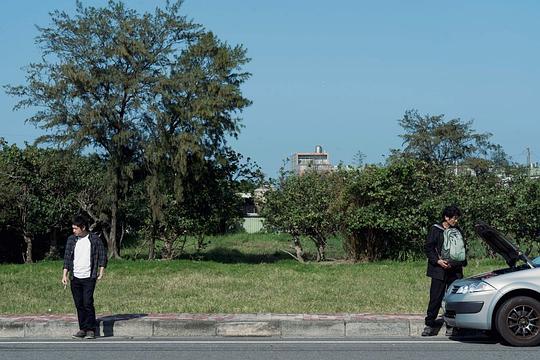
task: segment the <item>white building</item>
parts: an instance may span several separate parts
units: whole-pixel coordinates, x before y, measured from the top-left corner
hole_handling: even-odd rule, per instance
[[[292,155],[291,160],[292,170],[295,174],[300,175],[306,171],[310,170],[318,172],[325,172],[332,171],[333,167],[329,159],[328,153],[324,152],[321,146],[317,144],[315,152],[299,152]]]

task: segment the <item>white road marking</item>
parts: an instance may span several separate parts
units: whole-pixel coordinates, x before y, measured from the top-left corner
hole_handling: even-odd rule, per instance
[[[108,341],[98,340],[78,341],[76,340],[70,341],[5,341],[0,340],[0,345],[5,344],[66,344],[70,345],[93,344],[181,344],[267,344],[455,344],[455,341],[447,340],[255,340],[251,341],[247,340],[210,340],[206,341],[202,340],[158,340],[154,341],[142,340],[114,340]]]

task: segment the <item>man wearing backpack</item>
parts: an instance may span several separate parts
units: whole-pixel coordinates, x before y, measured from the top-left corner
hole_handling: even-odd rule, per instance
[[[424,246],[425,251],[428,261],[427,271],[426,275],[431,278],[430,297],[425,320],[425,327],[421,336],[436,336],[440,327],[436,321],[443,297],[449,285],[455,280],[463,277],[463,268],[467,263],[465,256],[465,246],[462,233],[457,224],[458,220],[461,215],[460,209],[456,205],[451,205],[443,208],[441,223],[433,225],[430,230]],[[450,337],[453,333],[453,329],[447,328],[446,335]]]

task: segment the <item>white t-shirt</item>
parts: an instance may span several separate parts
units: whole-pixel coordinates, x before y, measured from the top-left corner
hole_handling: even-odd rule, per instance
[[[89,238],[89,235],[84,237],[77,240],[75,247],[74,253],[73,274],[74,277],[81,279],[89,278],[91,275],[91,246]]]

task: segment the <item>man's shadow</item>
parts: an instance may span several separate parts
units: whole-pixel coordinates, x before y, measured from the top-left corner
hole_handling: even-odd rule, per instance
[[[98,331],[101,327],[102,331],[101,337],[110,337],[114,336],[114,326],[117,321],[125,321],[129,320],[142,318],[148,316],[148,314],[116,314],[114,315],[104,316],[100,318],[97,318],[98,326]]]

